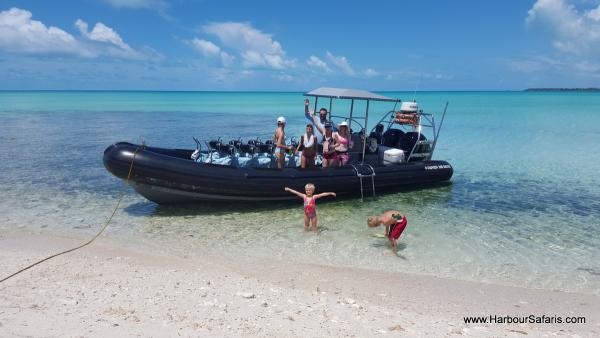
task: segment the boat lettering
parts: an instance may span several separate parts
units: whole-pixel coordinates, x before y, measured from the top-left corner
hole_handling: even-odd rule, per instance
[[[436,165],[424,166],[425,170],[430,170],[445,169],[449,169],[452,167],[448,164],[444,165]]]

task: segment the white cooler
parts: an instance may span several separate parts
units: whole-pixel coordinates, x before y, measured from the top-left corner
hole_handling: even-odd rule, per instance
[[[383,165],[390,165],[404,162],[405,160],[403,151],[399,149],[385,146],[379,144],[378,150],[379,158],[383,160]]]

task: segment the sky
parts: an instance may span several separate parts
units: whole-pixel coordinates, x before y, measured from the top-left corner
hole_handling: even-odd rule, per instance
[[[371,1],[321,1],[139,0],[82,0],[76,1],[0,0],[0,90],[241,90],[304,91],[323,86],[343,87],[373,90],[520,90],[532,87],[600,87],[600,0],[536,0],[477,1],[473,0]]]

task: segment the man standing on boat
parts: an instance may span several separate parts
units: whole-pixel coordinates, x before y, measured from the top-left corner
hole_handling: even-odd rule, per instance
[[[305,104],[305,116],[311,120],[314,126],[314,133],[318,140],[322,143],[324,134],[322,132],[326,123],[330,121],[327,120],[327,111],[325,108],[321,108],[319,112],[319,118],[317,119],[314,111],[310,111],[309,108],[310,101],[306,98],[304,102]],[[333,131],[337,131],[335,127]]]
[[[285,156],[286,152],[292,148],[285,144],[285,130],[286,119],[282,116],[277,119],[277,128],[274,134],[273,141],[276,147],[274,151],[277,161],[277,168],[281,169],[285,167]]]

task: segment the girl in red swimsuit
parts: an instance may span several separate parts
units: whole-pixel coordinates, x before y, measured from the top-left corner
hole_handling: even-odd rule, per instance
[[[316,199],[327,196],[336,196],[335,192],[327,192],[314,195],[315,187],[312,183],[305,184],[305,190],[306,194],[301,193],[297,191],[287,187],[285,187],[285,191],[290,192],[294,194],[303,199],[304,203],[305,221],[304,226],[304,230],[308,231],[309,222],[311,223],[313,231],[318,235],[317,226],[317,218],[316,207],[315,203]]]

